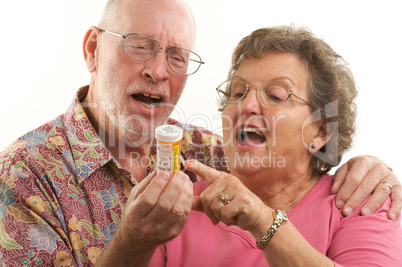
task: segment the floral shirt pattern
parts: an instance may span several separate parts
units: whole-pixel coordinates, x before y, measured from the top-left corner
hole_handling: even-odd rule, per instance
[[[19,138],[0,154],[0,266],[34,266],[38,265],[55,266],[92,266],[99,257],[103,248],[108,245],[119,224],[122,210],[131,189],[137,182],[119,163],[109,152],[100,139],[85,113],[80,102],[86,97],[88,90],[87,86],[81,88],[66,113]],[[181,154],[184,159],[194,158],[220,170],[226,171],[221,137],[199,127],[181,123],[169,118],[168,123],[177,125],[183,128],[184,135],[181,145]],[[149,171],[155,167],[155,146],[151,147]],[[194,182],[197,176],[187,173]]]

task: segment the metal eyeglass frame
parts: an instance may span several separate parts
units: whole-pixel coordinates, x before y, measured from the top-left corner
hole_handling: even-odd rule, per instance
[[[228,80],[220,84],[216,89],[217,92],[219,97],[223,100],[225,104],[231,104],[236,103],[244,99],[248,94],[250,90],[250,87],[256,87],[257,91],[257,98],[260,103],[266,106],[274,106],[286,102],[292,95],[306,104],[310,105],[311,106],[310,102],[299,96],[295,94],[292,90],[282,83],[276,82],[266,81],[259,84],[261,85],[250,85],[245,82],[246,81],[238,80],[241,82],[246,85],[246,90],[243,95],[242,97],[235,101],[227,101],[220,96],[221,93],[225,95],[225,96],[229,98],[231,96],[227,93],[219,88],[226,83],[231,83],[233,79],[232,80]],[[260,95],[260,86],[263,84],[267,84],[265,83],[277,84],[287,89],[288,91],[288,96],[281,102],[275,103],[277,104],[271,105],[267,104],[262,101]]]
[[[167,51],[166,56],[166,60],[170,69],[174,72],[178,74],[185,75],[187,76],[195,73],[198,71],[202,64],[206,64],[202,60],[200,56],[196,53],[190,50],[174,45],[155,39],[145,35],[140,34],[132,33],[125,35],[124,35],[99,28],[101,32],[109,33],[109,34],[123,38],[124,40],[122,44],[122,48],[125,54],[131,58],[135,60],[144,62],[149,60],[156,56],[160,49]],[[130,35],[142,36],[143,37],[147,38],[156,42],[158,46],[158,49],[147,59],[142,60],[140,59],[135,58],[129,55],[125,50],[125,42]],[[199,64],[199,65],[196,69],[196,70],[190,73],[182,73],[174,70],[171,66],[168,59],[168,54],[170,50],[173,47],[176,48],[182,49],[189,52],[194,54],[200,58],[200,61],[190,59],[191,61],[200,63]],[[160,43],[167,44],[165,45],[171,46],[171,48],[169,48],[165,48],[160,46]]]

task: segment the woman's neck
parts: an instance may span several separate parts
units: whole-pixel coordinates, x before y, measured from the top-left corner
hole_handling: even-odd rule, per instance
[[[286,212],[292,209],[314,186],[319,179],[319,175],[314,173],[310,170],[306,170],[303,172],[299,172],[293,171],[289,173],[287,170],[278,172],[268,173],[265,175],[259,175],[256,177],[241,177],[241,175],[233,174],[240,178],[244,184],[268,206],[274,209],[282,209]]]

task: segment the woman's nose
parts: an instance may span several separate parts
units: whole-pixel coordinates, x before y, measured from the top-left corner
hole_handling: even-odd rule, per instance
[[[243,114],[253,114],[257,115],[261,114],[261,107],[258,98],[257,93],[257,89],[252,87],[250,87],[247,93],[241,101],[241,110]]]

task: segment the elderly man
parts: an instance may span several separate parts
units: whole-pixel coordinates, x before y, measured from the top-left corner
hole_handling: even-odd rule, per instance
[[[184,159],[194,158],[220,170],[227,171],[226,166],[221,165],[224,156],[220,137],[202,128],[177,122],[168,118],[185,85],[188,75],[195,73],[202,64],[201,58],[192,51],[195,40],[195,27],[192,15],[186,4],[180,0],[109,0],[98,27],[91,27],[85,36],[83,46],[85,62],[91,75],[90,85],[80,89],[66,113],[21,137],[0,154],[0,263],[9,266],[31,265],[78,266],[98,264],[108,266],[138,266],[147,265],[157,245],[172,239],[180,233],[186,223],[191,207],[193,190],[191,180],[197,179],[194,174],[180,171],[171,176],[164,172],[157,175],[149,171],[154,168],[155,150],[153,146],[154,128],[165,123],[178,125],[183,128],[182,155]],[[355,208],[376,188],[380,193],[374,195],[366,206],[373,210],[380,206],[392,188],[393,206],[390,210],[390,217],[399,215],[401,203],[400,185],[391,171],[383,164],[371,157],[360,157],[352,160],[340,168],[333,190],[338,191],[344,181],[342,188],[338,195],[345,212]]]

